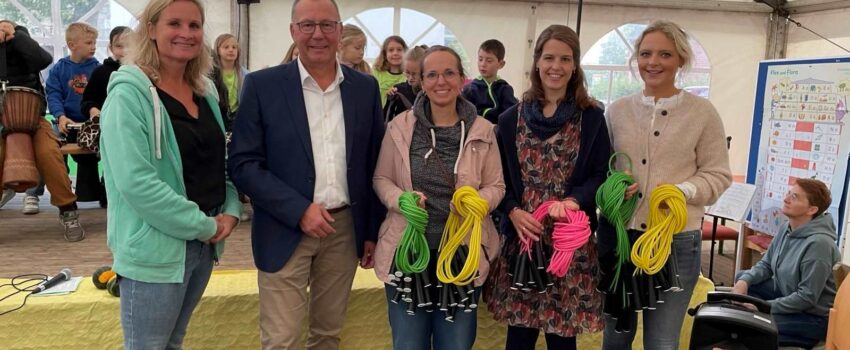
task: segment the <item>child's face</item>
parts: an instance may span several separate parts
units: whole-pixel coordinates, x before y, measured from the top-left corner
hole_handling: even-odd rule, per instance
[[[405,61],[405,66],[404,73],[407,79],[408,84],[415,87],[420,85],[420,71],[421,71],[419,62],[412,60]]]
[[[358,64],[363,61],[363,57],[365,52],[366,41],[366,37],[357,37],[350,42],[346,45],[340,45],[340,56],[343,62],[347,62],[354,65]]]
[[[238,44],[236,40],[232,38],[230,38],[220,45],[218,49],[218,54],[222,61],[235,62],[238,56]]]
[[[96,37],[92,35],[88,34],[82,34],[68,42],[68,47],[72,55],[73,55],[82,59],[87,59],[93,57],[95,53],[96,49]]]
[[[397,67],[401,68],[403,62],[404,48],[399,42],[392,41],[388,44],[385,56],[391,67]]]
[[[112,53],[114,59],[120,62],[124,57],[126,52],[125,52],[128,41],[128,34],[122,34],[115,38],[115,40],[111,43],[109,48]]]
[[[483,50],[478,50],[478,67],[480,75],[485,78],[495,78],[497,75],[499,70],[504,67],[505,61],[499,61],[497,57],[493,54],[487,51]]]

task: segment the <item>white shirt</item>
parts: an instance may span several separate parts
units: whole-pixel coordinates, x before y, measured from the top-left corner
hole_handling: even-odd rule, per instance
[[[339,85],[344,79],[341,68],[337,62],[336,77],[324,92],[308,72],[299,59],[298,64],[310,132],[316,178],[315,183],[313,201],[329,210],[350,204],[348,192],[345,131],[344,116],[340,90]]]

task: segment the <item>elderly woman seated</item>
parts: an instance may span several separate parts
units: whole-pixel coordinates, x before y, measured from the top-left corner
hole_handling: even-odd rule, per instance
[[[770,303],[772,315],[778,328],[780,346],[793,346],[811,348],[826,337],[828,323],[828,314],[836,295],[836,286],[831,267],[840,260],[840,256],[836,243],[836,230],[833,217],[825,212],[831,202],[830,191],[823,182],[810,179],[798,179],[785,196],[782,211],[790,221],[775,236],[763,258],[752,269],[738,273],[733,292],[758,297]]]

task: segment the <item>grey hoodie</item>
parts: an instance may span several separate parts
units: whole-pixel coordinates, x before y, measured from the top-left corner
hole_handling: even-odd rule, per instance
[[[827,316],[836,294],[836,288],[832,270],[833,265],[841,259],[836,243],[836,229],[831,215],[825,213],[792,231],[786,226],[775,236],[763,258],[751,269],[743,273],[740,279],[746,281],[750,286],[761,283],[774,283],[773,287],[784,296],[767,302],[771,303],[771,312],[776,314],[805,313],[823,316]]]

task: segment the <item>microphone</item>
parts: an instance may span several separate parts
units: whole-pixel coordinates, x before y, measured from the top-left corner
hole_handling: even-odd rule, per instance
[[[68,268],[66,268],[62,270],[61,269],[60,273],[54,276],[42,284],[38,286],[33,290],[32,294],[36,294],[39,293],[71,278],[71,270]]]

